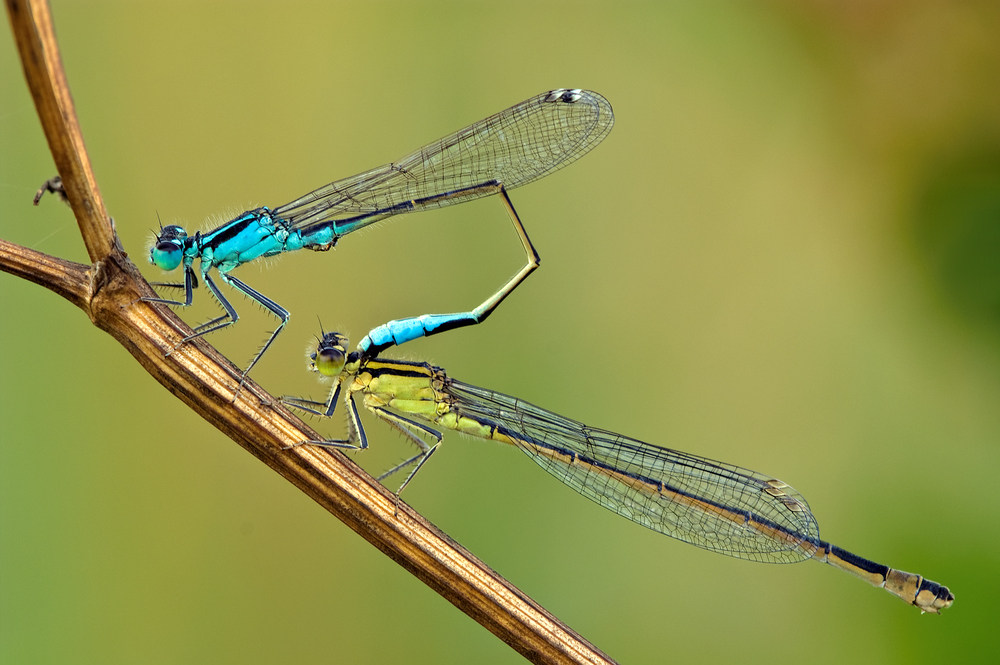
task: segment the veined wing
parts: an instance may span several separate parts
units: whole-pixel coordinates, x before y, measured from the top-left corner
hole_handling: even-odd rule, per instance
[[[611,130],[614,120],[611,104],[602,96],[592,91],[560,89],[538,95],[425,146],[394,162],[326,185],[274,210],[276,216],[291,222],[294,228],[332,220],[360,216],[385,216],[414,210],[441,207],[495,193],[482,185],[501,185],[509,190],[536,180],[573,162],[594,148]]]
[[[790,563],[810,558],[820,541],[817,523],[804,498],[796,490],[773,478],[740,467],[649,444],[616,433],[587,426],[506,395],[447,378],[441,391],[452,398],[451,407],[457,414],[495,427],[493,438],[517,445],[543,468],[580,493],[620,515],[649,528],[697,546],[734,557],[763,562]]]

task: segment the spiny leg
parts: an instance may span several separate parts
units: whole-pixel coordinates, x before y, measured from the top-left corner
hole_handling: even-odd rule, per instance
[[[287,447],[286,449],[308,444],[317,446],[351,450],[366,450],[368,446],[368,439],[360,419],[352,393],[348,392],[344,401],[347,408],[348,418],[348,438],[340,440],[330,439],[319,441],[302,441]],[[329,417],[333,415],[341,390],[341,384],[339,381],[327,402],[321,402],[288,396],[282,397],[282,402],[289,406],[306,412],[324,417]],[[310,408],[308,404],[325,406],[323,411]]]
[[[223,307],[226,313],[209,321],[193,327],[193,334],[185,337],[166,353],[165,357],[169,356],[186,342],[223,327],[230,325],[239,318],[231,304],[224,297],[206,272],[203,276],[210,290]],[[185,266],[185,283],[159,282],[151,282],[152,286],[169,288],[184,289],[185,293],[184,301],[147,297],[139,299],[145,302],[187,307],[193,303],[193,290],[198,287],[198,281],[192,266]],[[221,325],[215,325],[222,321],[227,321]]]
[[[345,401],[349,417],[348,430],[348,439],[341,440],[333,439],[318,441],[306,440],[285,448],[292,448],[307,444],[334,448],[354,450],[362,450],[367,449],[368,445],[367,437],[359,418],[353,396],[349,393]],[[282,396],[281,402],[295,409],[314,415],[322,417],[330,417],[334,414],[341,390],[342,383],[338,381],[329,398],[324,402],[289,396]],[[323,411],[311,407],[315,406],[323,406]]]
[[[243,372],[234,399],[244,384],[249,372],[268,349],[287,323],[291,314],[283,307],[233,276],[220,272],[220,276],[228,283],[236,289],[259,304],[275,316],[281,321],[277,328],[273,331],[252,360]],[[233,321],[217,326],[222,327],[237,322]],[[205,333],[200,331],[199,335]]]
[[[152,286],[181,289],[185,289],[185,302],[156,298],[141,298],[145,302],[150,302],[181,306],[190,306],[193,301],[193,289],[198,288],[198,280],[192,268],[188,267],[185,270],[185,283],[151,282]],[[227,308],[227,313],[203,323],[193,326],[192,330],[199,334],[185,339],[185,341],[204,334],[203,331],[230,317]],[[171,350],[171,352],[180,346],[183,341]],[[210,279],[205,275],[206,280]]]
[[[395,492],[396,500],[395,514],[398,514],[398,506],[400,495],[403,490],[432,455],[438,448],[443,438],[441,433],[417,422],[391,412],[381,407],[368,406],[369,410],[378,417],[398,431],[420,448],[421,452],[390,469],[376,478],[380,483],[383,479],[412,464],[416,464],[413,469]],[[435,444],[431,446],[413,432],[411,428],[416,429],[427,434],[436,440]]]
[[[282,321],[270,335],[241,375],[239,385],[234,395],[234,401],[245,382],[249,372],[260,359],[286,324],[291,314],[284,308],[237,278],[220,271],[220,277],[228,284],[262,306]],[[186,336],[172,349],[166,355],[168,356],[183,344],[197,338],[235,324],[240,318],[235,308],[223,294],[206,271],[202,276],[207,287],[224,310],[224,314],[194,327],[193,334]],[[185,301],[181,301],[158,298],[143,298],[143,301],[178,306],[190,306],[193,301],[193,290],[197,285],[197,279],[192,268],[188,265],[185,269]],[[173,283],[156,283],[167,288],[181,288],[182,285]]]
[[[185,289],[185,301],[180,301],[155,297],[146,297],[139,299],[145,302],[187,307],[191,305],[193,301],[193,291],[198,285],[197,279],[191,266],[185,266],[185,280],[183,283],[161,282],[154,282],[150,285],[170,288]]]
[[[339,380],[326,401],[320,401],[291,396],[282,396],[281,402],[287,405],[302,411],[308,413],[322,417],[331,417],[335,411],[336,405],[341,390],[342,382]],[[318,410],[313,407],[322,406],[324,410]]]
[[[203,278],[209,290],[224,309],[225,314],[193,328],[193,334],[184,337],[169,351],[164,356],[169,356],[184,344],[203,335],[233,324],[240,319],[234,308],[224,296],[207,273],[203,273]],[[159,299],[146,299],[147,301],[188,306],[192,303],[193,295],[193,285],[198,283],[192,269],[187,268],[185,281],[186,299],[184,303]]]
[[[187,342],[212,332],[216,331],[234,324],[239,320],[239,316],[232,304],[228,301],[214,282],[207,273],[202,275],[205,283],[209,290],[223,308],[225,310],[225,314],[210,321],[199,325],[193,328],[193,334],[189,335],[182,339],[175,349]]]
[[[220,322],[231,318],[227,311],[225,314],[197,325],[192,328],[195,334],[191,338],[202,336],[206,332],[210,332],[213,330],[206,330]],[[225,325],[232,325],[228,323]],[[224,325],[219,327],[225,327]]]

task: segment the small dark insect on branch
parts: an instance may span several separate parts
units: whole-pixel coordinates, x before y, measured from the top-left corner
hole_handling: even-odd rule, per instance
[[[69,199],[63,186],[61,177],[57,175],[44,182],[36,193],[32,202],[36,207],[46,192],[58,195],[63,202],[69,205]]]

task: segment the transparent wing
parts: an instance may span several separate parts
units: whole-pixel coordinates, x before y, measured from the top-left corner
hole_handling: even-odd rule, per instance
[[[496,427],[495,439],[509,438],[543,468],[569,486],[603,506],[650,529],[715,552],[760,562],[789,563],[809,558],[819,542],[818,525],[805,500],[796,490],[777,480],[749,470],[686,453],[655,446],[619,434],[586,426],[507,395],[503,395],[447,378],[442,391],[451,397],[453,412]]]
[[[614,120],[611,104],[601,95],[590,91],[561,89],[543,93],[427,145],[394,162],[326,185],[274,210],[277,216],[290,222],[296,228],[337,219],[365,216],[369,224],[368,216],[394,214],[449,205],[496,193],[484,185],[502,185],[508,190],[526,184],[562,168],[590,151],[611,131]],[[404,205],[416,201],[416,206]]]

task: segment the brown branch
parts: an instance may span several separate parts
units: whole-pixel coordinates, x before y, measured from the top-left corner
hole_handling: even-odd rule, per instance
[[[7,0],[7,9],[29,85],[58,170],[93,264],[75,264],[0,240],[0,269],[50,288],[86,312],[92,321],[119,341],[153,377],[188,406],[441,595],[530,660],[539,663],[607,663],[608,658],[402,502],[397,515],[395,497],[345,456],[312,446],[288,447],[319,436],[251,381],[233,402],[240,371],[202,339],[182,346],[168,357],[163,356],[191,329],[166,308],[158,308],[140,300],[154,293],[118,244],[91,171],[62,67],[47,5],[41,0]]]
[[[81,232],[88,254],[92,261],[99,261],[110,253],[112,245],[112,232],[106,211],[96,183],[85,148],[59,52],[47,2],[9,0],[6,5],[28,84],[58,171]]]

